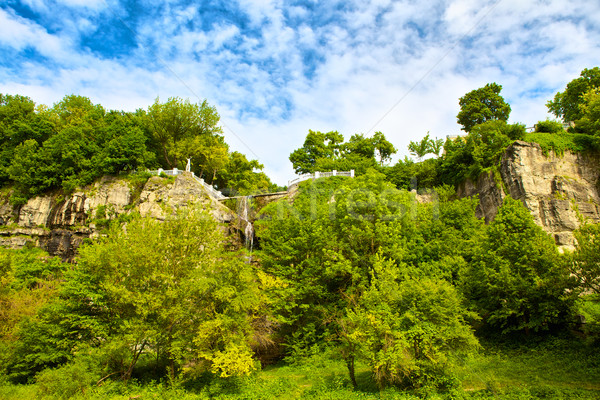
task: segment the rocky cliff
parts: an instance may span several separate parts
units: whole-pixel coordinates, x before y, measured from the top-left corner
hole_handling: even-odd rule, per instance
[[[600,153],[571,153],[567,151],[562,155],[557,155],[551,152],[546,156],[538,144],[517,141],[507,149],[502,158],[499,170],[499,174],[492,172],[482,174],[476,182],[467,181],[458,187],[457,194],[461,197],[478,195],[480,200],[478,212],[487,222],[492,221],[506,194],[522,201],[532,214],[536,223],[553,236],[557,244],[564,248],[571,248],[574,243],[572,231],[579,226],[579,215],[595,222],[600,221],[600,195],[599,191],[600,167]]]
[[[38,246],[66,260],[73,259],[76,249],[84,239],[98,235],[109,220],[125,216],[133,212],[159,219],[163,219],[176,213],[179,208],[193,204],[199,204],[211,212],[215,219],[225,225],[234,238],[244,231],[244,221],[240,221],[236,214],[217,200],[197,181],[189,174],[181,174],[174,179],[152,177],[142,185],[131,179],[105,178],[93,185],[67,195],[57,192],[33,198],[21,207],[12,207],[9,202],[9,192],[0,197],[0,246],[18,248],[28,245]]]

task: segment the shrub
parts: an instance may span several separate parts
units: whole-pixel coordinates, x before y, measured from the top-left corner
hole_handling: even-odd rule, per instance
[[[550,120],[546,119],[548,120],[543,121],[539,121],[535,126],[535,132],[542,133],[557,133],[564,132],[563,126],[561,122]]]
[[[42,398],[63,399],[68,399],[79,393],[84,393],[88,387],[98,381],[99,377],[94,371],[94,367],[87,358],[79,357],[72,362],[58,368],[52,369],[47,369],[37,374],[36,381],[38,388],[38,392]]]

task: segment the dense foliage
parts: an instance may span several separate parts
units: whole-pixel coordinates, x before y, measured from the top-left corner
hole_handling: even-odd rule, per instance
[[[368,169],[385,163],[391,160],[391,156],[396,153],[396,149],[385,137],[381,132],[376,132],[372,137],[368,138],[361,134],[355,134],[346,143],[343,136],[335,131],[323,133],[310,130],[302,147],[292,152],[289,158],[297,174],[310,173],[317,171],[348,171],[353,169],[359,173],[364,173]]]
[[[101,176],[144,170],[148,168],[185,169],[187,159],[191,159],[192,171],[207,181],[231,192],[245,194],[271,190],[275,187],[261,170],[263,166],[255,160],[248,161],[244,155],[237,152],[230,152],[219,126],[219,114],[205,101],[198,105],[174,97],[161,104],[158,99],[148,109],[134,112],[107,111],[84,96],[68,95],[50,109],[37,105],[27,97],[0,94],[0,185],[12,185],[15,189],[12,200],[16,204],[21,204],[31,197],[50,189],[62,189],[68,192],[91,183]]]
[[[457,122],[463,126],[463,131],[470,132],[474,126],[490,121],[507,121],[509,117],[511,109],[510,105],[499,95],[503,87],[496,83],[489,83],[483,87],[469,92],[459,99],[460,111],[457,116]]]
[[[548,101],[547,106],[549,110],[557,117],[562,119],[566,122],[579,120],[583,117],[585,112],[580,106],[589,102],[584,98],[584,94],[600,87],[600,67],[596,67],[589,69],[584,69],[581,73],[579,78],[574,79],[568,83],[564,91],[557,93],[552,101]]]
[[[62,264],[56,260],[38,260],[35,254],[3,254],[4,273],[2,302],[8,305],[4,321],[3,341],[5,348],[4,372],[15,381],[26,381],[45,368],[55,367],[70,361],[81,362],[87,353],[93,355],[100,373],[128,380],[139,362],[157,371],[167,369],[171,377],[183,373],[194,376],[208,371],[221,376],[249,374],[255,367],[251,347],[260,332],[252,327],[253,318],[258,318],[265,299],[260,290],[260,280],[254,269],[240,255],[225,251],[223,234],[210,215],[199,210],[191,210],[168,221],[137,218],[128,223],[125,230],[116,224],[102,239],[81,248],[77,266],[57,276],[54,272]],[[54,295],[25,314],[18,307],[17,296],[23,292],[43,296],[54,281]],[[61,284],[53,280],[61,277]]]
[[[67,265],[37,249],[0,250],[0,388],[23,393],[20,397],[75,398],[277,398],[430,398],[597,398],[600,375],[597,357],[600,315],[600,225],[585,222],[576,232],[575,251],[562,254],[520,201],[507,196],[493,221],[487,226],[476,216],[477,198],[456,198],[454,185],[495,171],[507,147],[517,140],[535,141],[547,152],[598,150],[599,95],[588,87],[577,96],[579,116],[568,132],[556,121],[539,121],[534,132],[526,133],[524,125],[506,123],[510,108],[499,95],[501,85],[489,84],[462,97],[460,118],[468,134],[444,141],[427,137],[408,145],[417,162],[407,158],[387,166],[396,150],[380,131],[369,137],[358,134],[345,141],[341,133],[309,131],[303,146],[289,156],[297,173],[355,169],[356,178],[338,176],[301,182],[291,197],[266,205],[257,216],[255,252],[233,251],[208,210],[190,209],[161,222],[133,215],[115,222],[100,236],[81,247],[75,264]],[[107,111],[82,96],[68,96],[48,110],[25,97],[0,95],[0,184],[14,187],[13,201],[19,203],[47,189],[72,190],[102,175],[150,168],[183,168],[189,158],[196,174],[229,193],[254,193],[274,189],[259,163],[227,148],[214,107],[173,98],[134,113]],[[561,370],[560,386],[528,388],[516,383],[515,373],[539,382],[544,362]],[[586,70],[585,85],[593,85],[594,70]],[[564,110],[570,95],[557,95]],[[257,372],[270,363],[279,363],[277,368]],[[483,370],[493,370],[493,376],[480,377]]]

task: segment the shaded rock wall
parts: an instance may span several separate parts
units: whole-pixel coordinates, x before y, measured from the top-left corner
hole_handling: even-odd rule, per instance
[[[195,204],[200,204],[211,213],[217,221],[226,224],[228,232],[235,231],[237,215],[211,196],[200,184],[187,174],[177,175],[174,181],[158,177],[151,177],[140,190],[127,180],[114,178],[105,178],[95,184],[67,195],[57,192],[33,198],[21,207],[12,207],[8,201],[9,193],[0,199],[0,247],[20,248],[29,245],[39,246],[53,255],[57,255],[66,260],[72,260],[78,247],[84,239],[98,235],[100,231],[97,226],[99,218],[103,220],[117,218],[121,215],[135,212],[161,220],[175,214],[179,208]],[[102,215],[96,215],[102,207]]]

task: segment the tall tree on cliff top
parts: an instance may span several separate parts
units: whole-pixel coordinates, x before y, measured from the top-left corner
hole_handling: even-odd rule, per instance
[[[462,131],[470,132],[473,127],[486,121],[497,120],[507,121],[509,117],[511,109],[509,105],[500,94],[502,86],[495,83],[488,83],[484,87],[470,91],[458,100],[461,109],[457,116],[457,122],[463,126]]]
[[[576,121],[580,119],[584,116],[584,110],[580,107],[587,103],[583,95],[592,89],[600,88],[600,67],[595,67],[591,69],[584,69],[578,78],[574,79],[566,85],[565,91],[556,93],[553,100],[547,102],[547,106],[550,112],[564,121]]]
[[[209,105],[206,100],[199,104],[194,104],[187,100],[183,100],[177,97],[172,97],[166,102],[161,104],[158,97],[148,111],[148,127],[153,136],[157,140],[166,166],[170,168],[182,167],[178,163],[184,162],[184,156],[181,152],[181,142],[193,139],[198,136],[213,136],[222,134],[222,129],[217,125],[220,118],[215,107]]]

